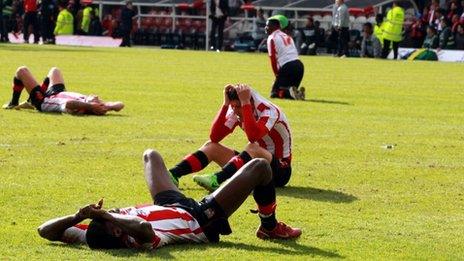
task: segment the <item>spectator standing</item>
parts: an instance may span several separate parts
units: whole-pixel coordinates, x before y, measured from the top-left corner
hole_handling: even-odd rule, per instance
[[[102,36],[103,32],[103,28],[98,16],[96,15],[96,11],[94,8],[91,13],[91,20],[89,28],[89,33],[87,34],[94,36]]]
[[[371,23],[365,23],[363,26],[363,38],[361,44],[361,50],[360,57],[377,58],[381,58],[382,49],[381,44],[379,40],[373,33],[373,28]]]
[[[375,18],[376,22],[376,23],[374,27],[374,33],[373,33],[379,40],[382,46],[383,46],[383,30],[385,23],[383,22],[384,18],[383,14],[377,14]]]
[[[92,0],[83,0],[82,3],[84,7],[83,11],[82,12],[82,17],[79,30],[81,35],[87,35],[89,32],[90,25],[91,19],[91,13],[93,10],[92,4]]]
[[[24,0],[23,4],[25,13],[24,16],[23,32],[24,40],[25,43],[29,43],[29,31],[30,33],[29,27],[32,27],[32,32],[34,35],[34,43],[38,44],[39,40],[39,33],[38,12],[38,5],[37,0]]]
[[[52,0],[42,0],[41,2],[40,11],[41,15],[40,18],[41,26],[41,31],[42,39],[43,43],[54,43],[54,38],[53,31],[55,27],[55,19],[57,12],[57,8],[54,1]]]
[[[348,9],[346,5],[343,0],[336,0],[333,9],[332,34],[335,34],[337,41],[337,56],[341,57],[348,55],[348,44],[350,36],[349,31],[349,24],[350,22]]]
[[[256,15],[255,19],[253,21],[252,37],[254,41],[256,48],[257,46],[258,48],[261,43],[266,37],[265,29],[266,23],[266,18],[264,17],[264,13],[262,9],[258,9]]]
[[[9,42],[8,35],[7,23],[8,19],[8,11],[11,13],[11,10],[9,10],[8,9],[6,5],[6,0],[0,0],[0,42]]]
[[[136,13],[133,7],[132,1],[131,0],[127,0],[126,2],[126,6],[122,9],[121,14],[121,31],[123,39],[121,45],[119,46],[124,47],[130,47],[131,45],[131,35],[133,20],[136,15]]]
[[[74,18],[70,11],[67,9],[68,7],[66,2],[60,2],[59,5],[59,10],[60,10],[57,18],[56,25],[54,30],[54,34],[55,36],[60,35],[72,35],[74,32]]]
[[[210,45],[211,50],[221,51],[223,42],[223,34],[225,22],[229,14],[229,9],[228,0],[211,0],[210,9],[210,17],[209,17],[212,21],[210,36]],[[216,36],[217,33],[217,38]]]
[[[460,50],[464,50],[464,26],[461,24],[460,23],[457,27],[456,38],[455,36],[456,49]]]
[[[441,21],[441,25],[442,29],[439,36],[439,48],[442,49],[454,49],[455,47],[455,41],[454,36],[451,30],[450,24],[451,22],[445,17],[443,17]]]
[[[390,47],[392,44],[394,55],[394,59],[396,60],[398,56],[398,52],[399,44],[402,39],[402,34],[405,14],[404,13],[404,9],[400,7],[398,1],[393,1],[393,7],[387,14],[384,28],[383,33],[383,50],[382,57],[386,59],[390,51]]]
[[[434,49],[438,48],[439,44],[439,38],[438,38],[436,29],[432,26],[428,26],[427,29],[427,33],[426,37],[422,46],[424,48],[430,49]]]

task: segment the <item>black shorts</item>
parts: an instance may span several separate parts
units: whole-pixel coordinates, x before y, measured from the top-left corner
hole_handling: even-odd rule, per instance
[[[288,182],[291,176],[292,169],[291,168],[291,160],[287,158],[282,159],[278,159],[273,156],[271,164],[271,168],[273,173],[273,177],[274,183],[276,187],[281,187],[285,186]]]
[[[214,198],[208,196],[199,202],[187,197],[183,194],[174,190],[166,190],[155,195],[154,204],[161,206],[172,206],[182,208],[191,214],[198,222],[202,228],[204,233],[210,242],[219,242],[219,235],[227,235],[232,232],[226,216],[220,206],[215,202]]]
[[[303,63],[299,60],[294,60],[283,65],[279,70],[273,86],[273,92],[277,92],[280,88],[298,87],[300,86],[302,79],[304,75],[304,67]]]
[[[33,106],[34,105],[38,111],[42,111],[41,106],[44,101],[45,97],[48,97],[64,91],[66,90],[64,84],[56,84],[52,86],[48,88],[48,89],[45,93],[41,90],[40,86],[37,86],[32,89],[30,94],[30,98],[29,98]]]

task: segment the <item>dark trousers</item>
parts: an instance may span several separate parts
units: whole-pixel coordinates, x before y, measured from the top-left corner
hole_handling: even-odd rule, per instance
[[[23,32],[25,42],[28,43],[29,39],[29,28],[31,25],[33,29],[34,39],[34,43],[38,43],[39,41],[39,25],[37,16],[37,12],[27,12],[24,17]]]
[[[294,60],[283,65],[279,70],[271,91],[271,97],[277,97],[279,92],[279,91],[287,89],[291,87],[299,87],[300,84],[304,75],[304,67],[303,63],[299,60]]]
[[[391,44],[393,45],[394,57],[395,61],[397,59],[398,55],[399,42],[392,41],[385,39],[384,38],[383,43],[382,58],[387,58],[390,52],[390,48]]]
[[[7,24],[8,22],[8,18],[7,16],[3,16],[1,12],[0,13],[0,42],[7,42],[9,41],[8,34]]]
[[[347,27],[343,27],[338,30],[338,35],[337,54],[338,56],[342,56],[344,55],[348,56],[348,45],[350,37],[349,30],[349,28]]]
[[[42,16],[41,19],[41,30],[42,40],[45,42],[53,42],[54,38],[54,33],[53,33],[55,25],[54,26],[53,18],[48,16]]]
[[[223,34],[226,18],[224,17],[219,18],[213,17],[212,20],[212,25],[210,35],[210,46],[214,49],[220,50],[222,49],[223,41]],[[217,39],[216,36],[216,32],[217,34]]]
[[[122,31],[122,41],[120,46],[123,47],[130,47],[131,45],[131,31],[130,27],[126,26],[123,26]]]

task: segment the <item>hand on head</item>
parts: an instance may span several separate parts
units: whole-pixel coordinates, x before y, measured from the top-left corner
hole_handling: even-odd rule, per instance
[[[242,106],[246,104],[249,104],[251,99],[251,90],[249,86],[245,84],[237,84],[235,88],[241,104]]]
[[[229,91],[233,90],[234,89],[234,85],[230,84],[227,84],[224,88],[224,104],[222,105],[228,106],[230,102],[230,100],[228,96]]]

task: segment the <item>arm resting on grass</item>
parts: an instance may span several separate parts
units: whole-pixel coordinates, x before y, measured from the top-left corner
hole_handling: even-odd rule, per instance
[[[79,214],[73,214],[75,215],[70,215],[53,219],[48,221],[44,223],[38,227],[38,232],[40,236],[51,241],[62,241],[65,230],[76,225],[84,220]]]

